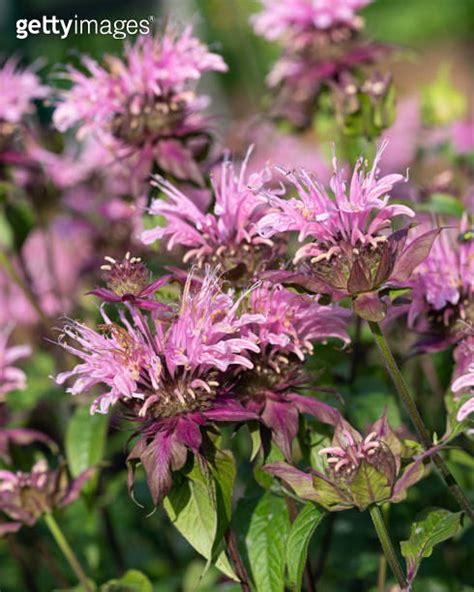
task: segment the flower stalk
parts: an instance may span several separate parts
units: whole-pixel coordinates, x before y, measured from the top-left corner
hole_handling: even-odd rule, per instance
[[[393,545],[388,532],[379,506],[373,504],[369,509],[373,524],[382,547],[384,554],[401,589],[402,590],[406,590],[407,584],[405,576],[399,562]]]
[[[387,370],[391,377],[398,393],[407,411],[416,430],[421,443],[424,448],[428,450],[433,447],[432,439],[428,430],[425,425],[414,400],[402,375],[378,322],[369,321],[369,326],[379,349],[383,357]],[[474,511],[469,501],[442,458],[437,451],[432,455],[432,459],[439,471],[448,488],[457,501],[459,505],[474,523]]]
[[[93,589],[82,567],[68,542],[58,524],[51,513],[47,512],[44,516],[45,523],[62,552],[68,563],[86,592],[93,592]]]

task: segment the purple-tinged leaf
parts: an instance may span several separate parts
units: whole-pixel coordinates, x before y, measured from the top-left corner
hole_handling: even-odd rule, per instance
[[[370,290],[372,286],[370,275],[370,271],[363,265],[361,257],[353,262],[350,274],[347,282],[347,286],[348,292],[352,294],[356,294]]]
[[[287,460],[291,461],[292,454],[291,451],[291,445],[298,431],[299,421],[298,409],[289,402],[277,401],[268,397],[263,411],[261,417],[264,424],[272,430],[274,439]]]
[[[341,419],[341,415],[338,410],[312,397],[300,395],[291,392],[286,398],[294,403],[300,413],[307,413],[314,416],[319,421],[331,425],[336,425]]]
[[[427,232],[413,240],[404,250],[399,257],[396,263],[392,274],[390,280],[397,282],[404,282],[408,280],[417,266],[429,255],[433,242],[444,228],[436,228]]]
[[[302,471],[284,462],[277,462],[262,466],[264,470],[269,473],[280,479],[290,486],[293,490],[300,498],[315,501],[319,501],[319,497],[313,486],[313,476]]]
[[[385,318],[387,310],[387,306],[381,299],[377,292],[369,292],[358,295],[353,301],[353,308],[357,315],[366,320],[375,322],[379,322]]]

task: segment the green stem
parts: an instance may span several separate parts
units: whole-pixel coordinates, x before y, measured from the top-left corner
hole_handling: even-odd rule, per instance
[[[369,511],[377,534],[381,544],[384,554],[399,585],[401,590],[405,590],[407,586],[406,579],[397,557],[397,556],[388,532],[381,512],[378,506],[374,504],[370,507]]]
[[[53,537],[60,548],[64,556],[83,587],[85,592],[93,592],[93,589],[75,554],[66,539],[58,524],[51,513],[45,513],[44,519]]]
[[[378,322],[369,321],[369,325],[379,349],[384,359],[386,367],[393,381],[397,391],[407,411],[416,430],[421,443],[427,451],[433,446],[432,439],[417,408],[416,404],[400,371]],[[442,458],[437,451],[431,457],[452,494],[455,498],[460,506],[474,523],[474,511],[469,501]]]
[[[38,315],[43,324],[48,328],[49,320],[39,305],[37,298],[32,292],[25,282],[24,282],[11,263],[5,251],[0,251],[0,264],[5,270],[7,274],[11,279],[21,290]]]

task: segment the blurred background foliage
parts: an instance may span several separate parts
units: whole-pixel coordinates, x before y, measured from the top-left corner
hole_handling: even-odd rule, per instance
[[[48,343],[28,364],[28,391],[8,401],[15,412],[37,409],[29,425],[44,430],[68,448],[68,439],[75,438],[106,462],[99,480],[79,502],[64,510],[60,521],[79,556],[86,562],[97,581],[105,581],[130,568],[140,569],[152,579],[154,592],[238,590],[236,584],[220,583],[220,575],[212,569],[202,576],[204,562],[173,529],[161,508],[149,516],[150,504],[143,481],[138,488],[137,497],[145,501],[145,510],[130,502],[125,483],[124,458],[129,432],[112,430],[105,439],[106,427],[81,420],[81,408],[75,410],[76,434],[71,434],[70,401],[47,377],[55,371]],[[37,35],[21,41],[15,38],[15,19],[55,15],[59,18],[77,18],[138,19],[154,15],[157,21],[194,22],[198,35],[223,55],[231,70],[225,75],[205,78],[218,125],[224,132],[236,119],[258,113],[261,107],[265,75],[278,49],[253,35],[247,17],[258,8],[258,2],[247,0],[171,0],[167,2],[114,0],[0,0],[0,54],[16,54],[29,63],[44,59],[43,76],[53,75],[62,64],[75,60],[82,51],[97,57],[119,50],[123,42],[106,36],[70,36],[64,40],[54,36]],[[398,96],[418,94],[422,85],[434,81],[441,65],[448,64],[454,85],[473,100],[474,0],[377,0],[363,11],[372,38],[401,46],[404,50],[392,67]],[[314,537],[309,552],[315,571],[325,571],[318,589],[324,592],[366,592],[377,575],[380,548],[367,515],[352,511],[327,518]],[[35,591],[44,592],[56,589],[59,581],[65,589],[71,577],[54,545],[40,527],[21,531],[16,543],[0,540],[0,590],[4,592]],[[351,377],[350,356],[336,350],[316,347],[314,369],[330,368],[330,376],[342,394],[351,394],[350,420],[361,427],[377,418],[387,404],[391,421],[397,426],[401,420],[397,406],[393,403],[391,386],[373,351],[364,362],[364,374]],[[474,531],[469,531],[434,551],[432,559],[422,565],[417,590],[425,592],[467,592],[474,589],[471,552],[474,547]],[[439,397],[435,402],[429,383],[418,379],[433,372],[443,393],[450,381],[450,352],[436,355],[431,368],[420,358],[406,361],[404,369],[417,389],[428,423],[442,432],[444,424]],[[394,505],[390,519],[395,539],[406,539],[414,515],[428,504],[456,509],[447,498],[442,483],[432,474],[421,489],[411,489],[407,503]],[[451,468],[467,490],[474,487],[474,461],[453,448]],[[232,449],[244,451],[249,442],[245,433],[235,435]],[[250,464],[240,465],[240,483],[252,481]],[[362,333],[362,343],[369,344],[371,336]],[[467,464],[467,470],[456,470],[456,466]]]

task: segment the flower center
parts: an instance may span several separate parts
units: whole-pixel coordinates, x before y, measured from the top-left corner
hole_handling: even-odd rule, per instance
[[[173,135],[177,125],[181,123],[185,117],[186,97],[181,95],[177,98],[144,98],[137,96],[133,97],[126,103],[123,113],[116,113],[111,122],[111,132],[117,138],[133,145],[141,145],[148,140],[153,140],[160,136],[169,136]]]
[[[104,257],[107,263],[101,266],[104,280],[110,290],[120,297],[128,295],[138,295],[141,290],[147,285],[149,277],[149,273],[147,268],[140,258],[130,256],[128,252],[122,261],[118,261],[110,257]]]

